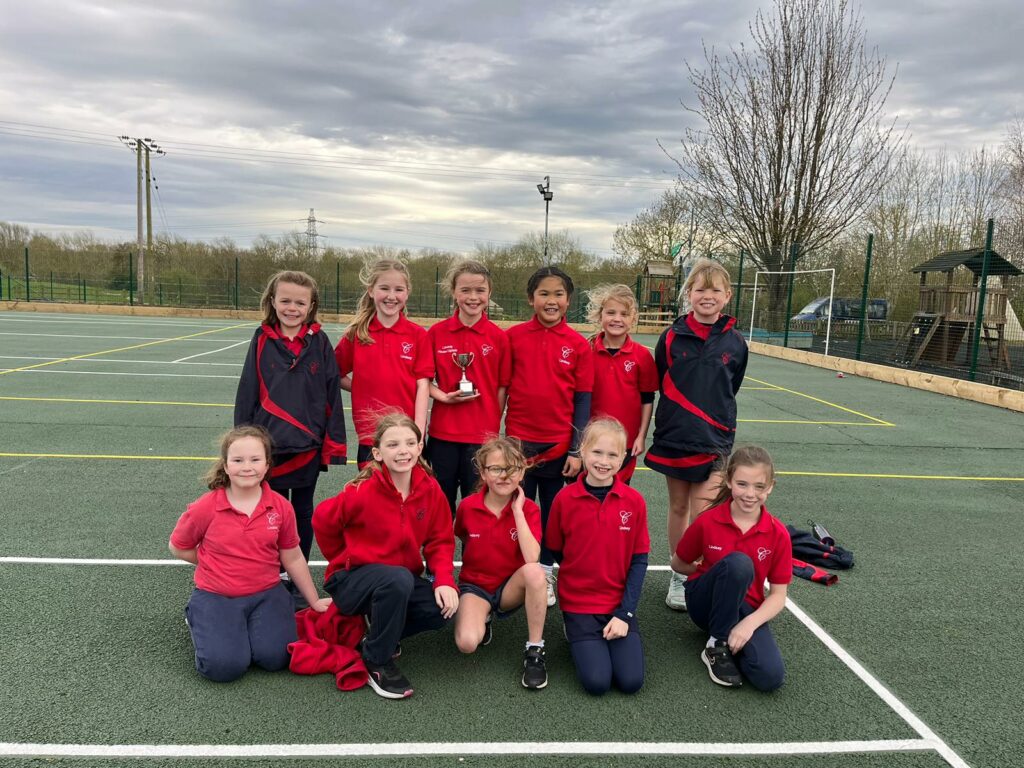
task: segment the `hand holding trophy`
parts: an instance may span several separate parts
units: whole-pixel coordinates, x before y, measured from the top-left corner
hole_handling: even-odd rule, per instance
[[[473,397],[479,394],[474,385],[467,377],[466,372],[468,367],[473,363],[475,356],[473,352],[465,353],[458,353],[452,352],[452,361],[462,370],[462,376],[459,384],[458,397],[463,398]]]

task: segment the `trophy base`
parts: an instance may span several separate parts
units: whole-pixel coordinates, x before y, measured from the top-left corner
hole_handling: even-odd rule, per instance
[[[460,397],[472,397],[478,394],[477,390],[473,388],[466,390],[460,388],[458,395]]]

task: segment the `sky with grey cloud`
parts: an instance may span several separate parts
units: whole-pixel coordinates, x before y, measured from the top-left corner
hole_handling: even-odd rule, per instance
[[[612,232],[671,186],[678,169],[658,144],[672,151],[694,119],[679,103],[692,100],[685,62],[702,67],[702,43],[722,49],[748,40],[747,22],[769,3],[642,0],[622,2],[435,2],[319,3],[229,2],[127,3],[104,0],[0,0],[0,219],[48,232],[90,229],[103,239],[132,240],[135,232],[135,159],[117,135],[153,137],[168,153],[152,162],[157,184],[154,230],[202,240],[225,235],[246,246],[256,236],[305,229],[305,216],[314,207],[326,243],[340,247],[379,244],[469,252],[476,242],[506,243],[543,229],[544,204],[535,187],[548,174],[552,179],[551,230],[568,231],[597,254],[610,254]],[[1024,17],[1015,0],[864,0],[861,10],[868,38],[898,71],[887,111],[908,126],[912,143],[926,149],[996,147],[1010,121],[1023,113]]]

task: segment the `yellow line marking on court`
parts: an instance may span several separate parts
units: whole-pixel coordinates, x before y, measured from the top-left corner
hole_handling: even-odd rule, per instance
[[[831,421],[788,420],[776,419],[738,419],[739,422],[744,423],[788,424],[811,425],[835,425],[848,426],[871,427],[894,427],[894,424],[888,423]]]
[[[792,476],[823,477],[840,477],[878,479],[901,479],[924,480],[959,481],[1017,482],[1024,482],[1024,477],[991,477],[969,476],[922,475],[900,474],[860,473],[794,471],[780,471],[776,470],[776,474]],[[647,466],[637,466],[635,471],[653,471]]]
[[[740,389],[744,392],[755,391],[784,391],[780,387],[774,386],[765,386],[759,387],[751,386],[749,387],[745,386]]]
[[[750,380],[764,385],[773,386],[782,391],[808,399],[870,420],[884,426],[895,427],[895,424],[843,406],[834,403],[794,390],[779,386],[751,377],[746,377]]]
[[[798,476],[843,477],[856,478],[895,479],[928,480],[953,481],[1012,482],[1024,482],[1024,477],[995,477],[973,476],[923,475],[899,474],[867,473],[812,472],[799,471],[782,471],[776,473],[781,475]]]
[[[816,477],[835,477],[881,479],[900,479],[950,481],[1009,482],[1024,482],[1024,477],[951,476],[947,475],[921,475],[886,473],[855,473],[833,472],[791,471],[776,471],[780,475]],[[89,459],[106,460],[180,461],[215,461],[217,456],[181,456],[90,454],[28,453],[0,452],[0,457],[17,458]],[[652,471],[647,467],[636,467],[641,471]]]
[[[100,399],[55,398],[43,397],[28,397],[0,396],[0,400],[40,402],[73,403],[114,404],[177,406],[211,407],[222,408],[233,408],[234,404],[218,403],[185,402],[167,401],[148,401],[126,400]]]
[[[66,357],[59,359],[22,367],[0,370],[0,375],[30,370],[72,361],[89,358],[112,353],[137,349],[170,342],[179,341],[215,333],[251,326],[251,323],[244,323],[231,326],[223,327],[177,337],[157,340],[140,344]]]

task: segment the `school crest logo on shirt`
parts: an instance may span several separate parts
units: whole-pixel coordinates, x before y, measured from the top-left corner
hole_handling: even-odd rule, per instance
[[[426,509],[421,507],[416,512],[415,516],[417,521],[422,521],[425,517]]]
[[[315,376],[318,373],[320,366],[319,362],[315,361],[309,365],[309,370],[310,374]]]
[[[758,560],[763,562],[765,560],[772,554],[771,550],[761,546],[758,550]]]
[[[624,363],[624,368],[625,372],[629,373],[636,366],[636,362],[632,360],[625,360]]]
[[[729,353],[722,353],[721,358],[723,365],[728,365],[729,362],[731,358]]]
[[[267,525],[268,529],[275,530],[279,529],[280,521],[280,514],[276,512],[269,512],[266,517],[267,519]]]
[[[481,348],[481,352],[483,356],[487,356],[494,348],[488,344],[484,344]]]
[[[510,528],[510,536],[512,541],[517,541],[518,539],[518,531],[516,528],[512,528],[511,530]]]
[[[564,359],[568,359],[572,355],[573,351],[572,347],[566,346],[561,347],[561,357]]]
[[[620,530],[625,531],[631,530],[628,524],[631,518],[633,513],[628,510],[619,510],[620,519],[621,523]]]
[[[401,346],[403,354],[407,355],[411,354],[414,345],[410,342],[402,342]]]

